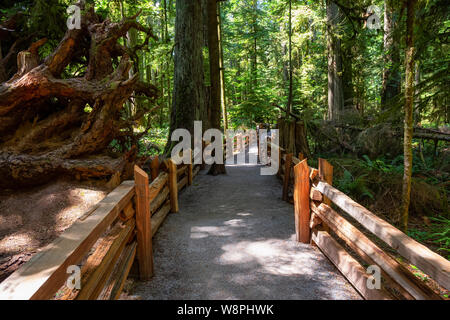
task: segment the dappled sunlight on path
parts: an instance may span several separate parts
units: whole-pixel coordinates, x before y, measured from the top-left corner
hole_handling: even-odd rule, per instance
[[[227,165],[227,175],[213,177],[205,174],[206,170],[196,178],[193,186],[180,194],[180,212],[169,216],[154,238],[154,251],[155,277],[150,282],[139,282],[132,293],[147,299],[360,299],[359,295],[317,249],[309,245],[300,244],[295,241],[293,206],[281,200],[281,185],[274,176],[260,176],[260,165]]]

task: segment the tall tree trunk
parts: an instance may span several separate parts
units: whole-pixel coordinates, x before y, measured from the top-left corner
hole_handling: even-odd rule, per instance
[[[406,42],[406,50],[405,61],[406,65],[405,84],[405,105],[404,110],[405,114],[404,125],[404,167],[403,188],[402,203],[401,222],[403,231],[407,232],[408,228],[409,212],[411,189],[411,181],[413,161],[412,143],[413,131],[413,115],[414,93],[414,78],[415,64],[414,55],[415,51],[414,44],[414,36],[415,8],[416,0],[407,0],[406,5],[407,5]]]
[[[207,0],[207,16],[208,20],[207,22],[208,40],[210,73],[211,91],[210,107],[211,111],[211,126],[216,129],[220,129],[221,125],[221,90],[220,67],[220,56],[219,37],[218,14],[218,9],[216,0]],[[214,175],[226,173],[224,164],[215,164],[210,167],[209,174]]]
[[[353,75],[353,56],[352,49],[355,44],[354,40],[349,40],[347,45],[342,48],[343,52],[342,56],[346,58],[342,60],[343,66],[342,79],[343,87],[343,91],[344,103],[343,108],[348,111],[354,107],[354,98]]]
[[[293,92],[293,76],[292,55],[292,0],[289,0],[289,27],[288,25],[289,31],[289,86],[288,99],[286,111],[286,119],[289,119],[290,117],[291,112],[292,108]]]
[[[332,0],[327,0],[327,37],[328,59],[328,119],[332,121],[339,121],[341,111],[343,110],[344,100],[343,94],[342,73],[342,61],[341,42],[337,34],[337,28],[342,19],[337,5]]]
[[[383,44],[385,53],[384,58],[384,66],[382,83],[381,102],[382,107],[384,108],[389,105],[393,98],[400,93],[401,76],[399,71],[400,59],[398,48],[398,46],[394,40],[394,33],[396,29],[394,2],[396,0],[385,0],[384,25],[384,40]]]
[[[253,0],[253,19],[252,23],[253,41],[253,48],[251,60],[252,85],[251,92],[255,92],[256,89],[258,85],[257,56],[257,37],[258,39],[257,32],[257,0]]]
[[[175,39],[174,60],[174,86],[169,141],[165,152],[171,151],[172,145],[170,139],[172,132],[178,128],[184,128],[189,130],[193,135],[194,127],[194,121],[202,120],[206,128],[209,120],[204,116],[208,114],[206,109],[205,96],[203,66],[203,56],[202,52],[203,38],[202,10],[200,1],[194,1],[176,0],[176,7]]]
[[[219,2],[218,7],[218,15],[217,13],[218,21],[218,31],[219,41],[218,39],[220,50],[220,72],[221,100],[223,116],[224,130],[226,131],[228,128],[227,102],[225,78],[224,53],[223,46],[223,37],[221,19],[221,5]]]

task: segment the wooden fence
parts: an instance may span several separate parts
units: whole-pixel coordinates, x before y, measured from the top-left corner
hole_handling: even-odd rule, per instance
[[[81,217],[58,238],[35,255],[25,264],[0,284],[0,300],[56,299],[67,300],[78,299],[82,300],[103,299],[107,300],[118,299],[123,289],[125,281],[136,258],[138,263],[139,277],[143,280],[149,280],[153,274],[152,239],[169,212],[178,212],[178,192],[192,183],[193,179],[198,173],[202,165],[176,165],[171,159],[164,161],[164,172],[159,172],[160,165],[157,157],[151,164],[152,183],[149,185],[149,177],[143,170],[135,166],[135,181],[126,181],[109,194],[92,210]],[[73,270],[70,266],[81,266],[81,288],[68,288],[67,281]]]
[[[310,168],[301,154],[298,158],[283,149],[270,143],[268,145],[269,152],[279,152],[280,165],[278,175],[283,181],[283,199],[294,203],[296,237],[299,242],[315,244],[339,270],[365,299],[416,299],[425,300],[441,298],[421,280],[389,254],[386,249],[396,252],[429,276],[444,288],[450,290],[450,262],[408,236],[384,220],[380,218],[332,186],[333,168],[325,159],[319,159],[319,169]],[[379,266],[384,284],[380,290],[369,289],[367,283],[372,281],[364,266]],[[341,214],[331,207],[332,204],[346,214]],[[384,250],[375,242],[383,243]],[[355,220],[354,224],[350,223],[350,219]]]

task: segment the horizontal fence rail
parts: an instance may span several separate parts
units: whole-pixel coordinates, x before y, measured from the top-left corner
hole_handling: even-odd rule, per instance
[[[329,259],[365,299],[393,299],[398,298],[428,300],[442,298],[405,267],[371,240],[366,234],[372,234],[413,264],[443,287],[450,290],[450,262],[446,259],[409,237],[398,229],[365,208],[337,189],[332,186],[333,176],[333,166],[324,159],[319,159],[319,169],[309,167],[302,154],[297,157],[289,153],[285,149],[268,142],[268,154],[278,149],[280,162],[278,176],[282,181],[282,199],[294,204],[295,224],[297,241],[304,243],[314,243]],[[383,280],[383,286],[380,290],[368,288],[367,283],[369,274],[360,262],[367,266],[376,266],[380,268]],[[333,204],[358,222],[366,232],[362,232],[342,215],[332,208]]]
[[[140,279],[149,280],[153,274],[153,266],[152,239],[170,212],[178,213],[178,193],[184,188],[190,186],[203,165],[176,165],[170,158],[160,165],[158,156],[150,164],[151,178],[139,167],[135,167],[135,181],[125,181],[108,195],[89,212],[80,218],[53,242],[44,248],[0,284],[0,300],[40,300],[47,299],[70,300],[91,300],[96,299],[113,300],[119,298],[134,263],[137,263]],[[72,289],[67,283],[71,266],[81,266],[81,287]]]

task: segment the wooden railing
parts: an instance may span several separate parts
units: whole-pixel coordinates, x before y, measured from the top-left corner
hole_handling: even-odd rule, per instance
[[[157,157],[151,164],[152,183],[150,185],[148,175],[136,165],[134,181],[126,181],[109,194],[92,210],[81,217],[57,239],[43,249],[0,284],[0,300],[57,299],[65,300],[78,299],[82,300],[103,299],[107,300],[119,298],[136,257],[141,280],[149,280],[153,274],[152,238],[160,227],[169,212],[178,212],[178,192],[190,184],[201,168],[201,165],[176,165],[171,159],[164,161],[164,172],[159,172],[160,165]],[[73,271],[70,266],[81,266],[81,287],[71,289],[67,280]]]
[[[315,244],[339,270],[365,299],[440,299],[439,295],[383,249],[377,242],[390,251],[396,252],[429,276],[441,286],[450,290],[450,262],[408,236],[384,220],[380,218],[332,186],[333,168],[325,159],[319,159],[319,168],[315,169],[308,166],[306,159],[302,159],[302,154],[298,158],[282,149],[269,143],[268,148],[270,152],[275,148],[279,151],[280,163],[278,175],[283,181],[283,199],[294,203],[296,237],[298,242]],[[362,265],[380,267],[383,282],[381,290],[370,289],[367,283],[373,280]],[[349,222],[349,216],[356,221],[356,226]],[[336,210],[341,210],[345,214],[340,214]],[[336,209],[331,208],[332,203]]]

